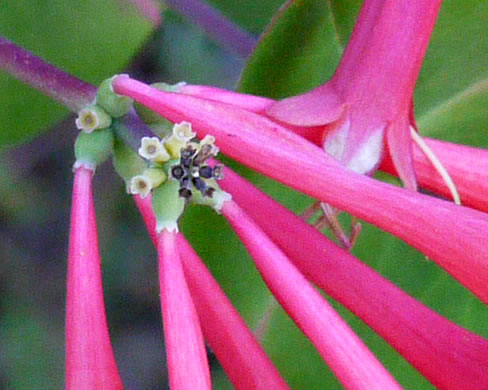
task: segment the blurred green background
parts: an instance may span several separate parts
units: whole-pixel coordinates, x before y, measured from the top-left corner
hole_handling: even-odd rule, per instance
[[[125,0],[16,0],[0,2],[0,34],[82,79],[95,84],[121,70],[145,81],[202,83],[276,97],[300,93],[328,79],[336,67],[353,26],[361,2],[357,0],[327,1],[298,0],[270,29],[250,61],[226,49],[183,16],[171,10],[165,11],[162,25],[155,29]],[[73,115],[0,71],[0,375],[0,389],[54,389],[64,387],[64,317],[66,266],[73,157],[72,146],[76,134]],[[127,389],[167,389],[155,252],[132,202],[109,163],[99,168],[95,177],[95,195],[108,319],[116,357]],[[487,148],[488,50],[488,3],[471,0],[462,3],[445,0],[416,91],[416,112],[421,134]],[[196,206],[186,213],[181,227],[252,329],[256,327],[266,311],[271,310],[269,325],[263,337],[264,346],[293,389],[337,389],[341,387],[315,351],[270,296],[241,244],[221,217]],[[353,253],[413,296],[455,322],[488,338],[488,310],[465,289],[421,254],[390,235],[366,224]],[[397,353],[347,310],[333,303],[403,386],[408,389],[434,388]],[[265,28],[283,2],[279,0],[216,0],[208,2],[256,38]],[[313,201],[241,167],[235,168],[292,210],[301,212]],[[215,389],[232,388],[210,350]]]

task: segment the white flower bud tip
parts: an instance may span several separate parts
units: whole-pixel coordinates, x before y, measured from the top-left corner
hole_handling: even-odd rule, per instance
[[[110,116],[97,106],[93,106],[82,109],[78,112],[78,116],[75,121],[77,128],[86,132],[87,133],[91,133],[93,130],[101,128],[106,128],[110,126],[111,120]]]
[[[138,150],[139,155],[148,160],[156,162],[164,162],[169,160],[170,156],[160,141],[157,137],[143,137],[141,142],[141,146]]]
[[[195,137],[196,133],[193,132],[192,129],[191,123],[187,122],[182,122],[174,125],[173,130],[173,135],[179,140],[184,141],[182,142],[187,142],[193,138]]]
[[[136,176],[131,179],[129,188],[131,194],[138,194],[143,198],[147,196],[150,192],[152,188],[150,181],[144,176],[142,175],[138,175],[140,176]]]

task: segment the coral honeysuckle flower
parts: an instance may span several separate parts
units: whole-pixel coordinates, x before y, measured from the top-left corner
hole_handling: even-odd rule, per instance
[[[418,182],[446,194],[444,184],[450,180],[444,171],[443,180],[431,179],[432,149],[442,163],[434,163],[440,173],[443,165],[457,175],[466,175],[459,188],[469,204],[482,210],[487,205],[477,191],[486,191],[485,185],[474,186],[466,156],[470,152],[484,157],[485,152],[427,140],[431,150],[418,155],[411,143],[416,136],[411,102],[414,86],[441,1],[430,2],[399,0],[366,0],[342,62],[331,81],[308,93],[279,101],[201,86],[181,85],[172,92],[157,90],[122,75],[106,81],[102,89],[129,97],[176,123],[172,133],[156,139],[130,108],[132,101],[123,97],[122,111],[112,111],[99,100],[92,101],[92,89],[74,83],[60,99],[79,112],[77,125],[92,137],[110,136],[107,143],[113,144],[112,130],[130,147],[140,148],[144,169],[131,176],[127,188],[134,195],[158,250],[162,307],[171,386],[175,389],[207,389],[211,386],[202,333],[215,352],[237,389],[288,387],[179,231],[177,220],[192,197],[197,203],[210,205],[227,218],[247,248],[271,291],[347,388],[398,388],[396,382],[308,282],[310,281],[335,298],[370,325],[436,386],[447,388],[487,388],[487,341],[439,316],[409,296],[231,172],[221,184],[235,199],[216,185],[223,168],[203,163],[219,150],[254,169],[395,234],[433,259],[483,300],[488,303],[488,251],[485,242],[488,231],[488,216],[481,212],[367,178],[381,163],[387,171],[397,172],[407,188],[416,189]],[[95,165],[77,155],[70,241],[66,334],[67,338],[67,388],[122,388],[112,353],[104,311],[94,211],[91,196],[91,175]],[[30,63],[13,56],[6,62],[29,68]],[[460,163],[448,161],[451,153],[462,158]],[[203,141],[190,141],[195,134]],[[89,104],[72,104],[87,99]],[[90,144],[98,150],[100,142]]]
[[[411,150],[411,128],[415,126],[413,117],[412,98],[415,84],[442,0],[426,1],[392,0],[365,0],[348,46],[332,79],[323,85],[303,95],[288,98],[273,104],[266,111],[267,115],[283,123],[305,127],[326,126],[322,130],[323,146],[326,151],[352,169],[360,173],[371,173],[382,160],[384,139],[396,169],[405,186],[412,189],[417,188]]]
[[[422,252],[437,263],[484,301],[488,303],[488,248],[484,245],[488,230],[488,216],[482,212],[383,183],[347,169],[315,145],[265,116],[227,103],[179,93],[162,91],[124,76],[120,76],[114,79],[113,85],[116,92],[128,96],[174,122],[189,121],[200,138],[210,134],[216,137],[218,146],[224,153],[258,171],[311,196],[365,220],[397,236]]]
[[[80,164],[75,170],[72,204],[69,253],[68,264],[68,281],[66,311],[66,389],[122,389],[123,385],[119,375],[109,336],[103,298],[101,270],[94,205],[92,195],[92,184],[93,168]]]

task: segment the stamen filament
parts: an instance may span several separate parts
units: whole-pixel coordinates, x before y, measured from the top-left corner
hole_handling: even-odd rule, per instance
[[[460,196],[456,187],[452,179],[447,171],[430,147],[426,143],[418,133],[412,128],[410,128],[410,131],[412,139],[421,150],[442,178],[452,195],[454,203],[461,206],[461,201]]]

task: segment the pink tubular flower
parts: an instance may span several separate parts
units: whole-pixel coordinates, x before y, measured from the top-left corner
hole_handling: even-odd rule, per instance
[[[176,234],[164,229],[159,235],[157,248],[159,260],[159,274],[161,294],[161,301],[168,366],[170,387],[175,390],[200,390],[211,389],[210,375],[206,353],[198,318],[184,275],[179,251],[177,247]]]
[[[253,258],[257,267],[266,283],[279,302],[298,326],[308,337],[343,385],[348,389],[396,389],[400,387],[374,356],[334,310],[286,257],[283,253],[236,203],[232,201],[228,201],[223,205],[222,212],[244,244]]]
[[[234,201],[249,214],[264,231],[287,255],[305,276],[332,297],[344,305],[359,317],[393,346],[406,359],[435,385],[441,388],[468,389],[488,387],[488,341],[452,323],[415,300],[347,252],[331,242],[322,234],[226,167],[224,171],[225,178],[221,183],[222,188],[232,193]]]
[[[111,346],[105,313],[95,214],[92,196],[92,170],[82,166],[75,170],[72,204],[68,269],[68,279],[66,317],[66,389],[122,389],[123,387]]]
[[[286,390],[288,387],[249,329],[201,260],[181,234],[178,234],[178,246],[181,253],[186,280],[200,320],[204,336],[235,387],[241,390],[265,388],[269,389]],[[155,245],[157,245],[157,239],[155,231],[156,222],[151,203],[151,196],[144,198],[134,196],[136,203],[146,224],[149,233]]]
[[[344,168],[334,159],[321,151],[318,147],[264,116],[229,104],[184,94],[160,91],[122,75],[113,82],[116,92],[130,97],[174,122],[191,121],[199,138],[209,134],[215,136],[222,152],[258,171],[311,196],[365,220],[399,237],[422,252],[437,263],[484,301],[488,303],[488,248],[484,245],[488,230],[488,216],[478,211],[379,182]],[[463,237],[462,243],[458,238]]]

